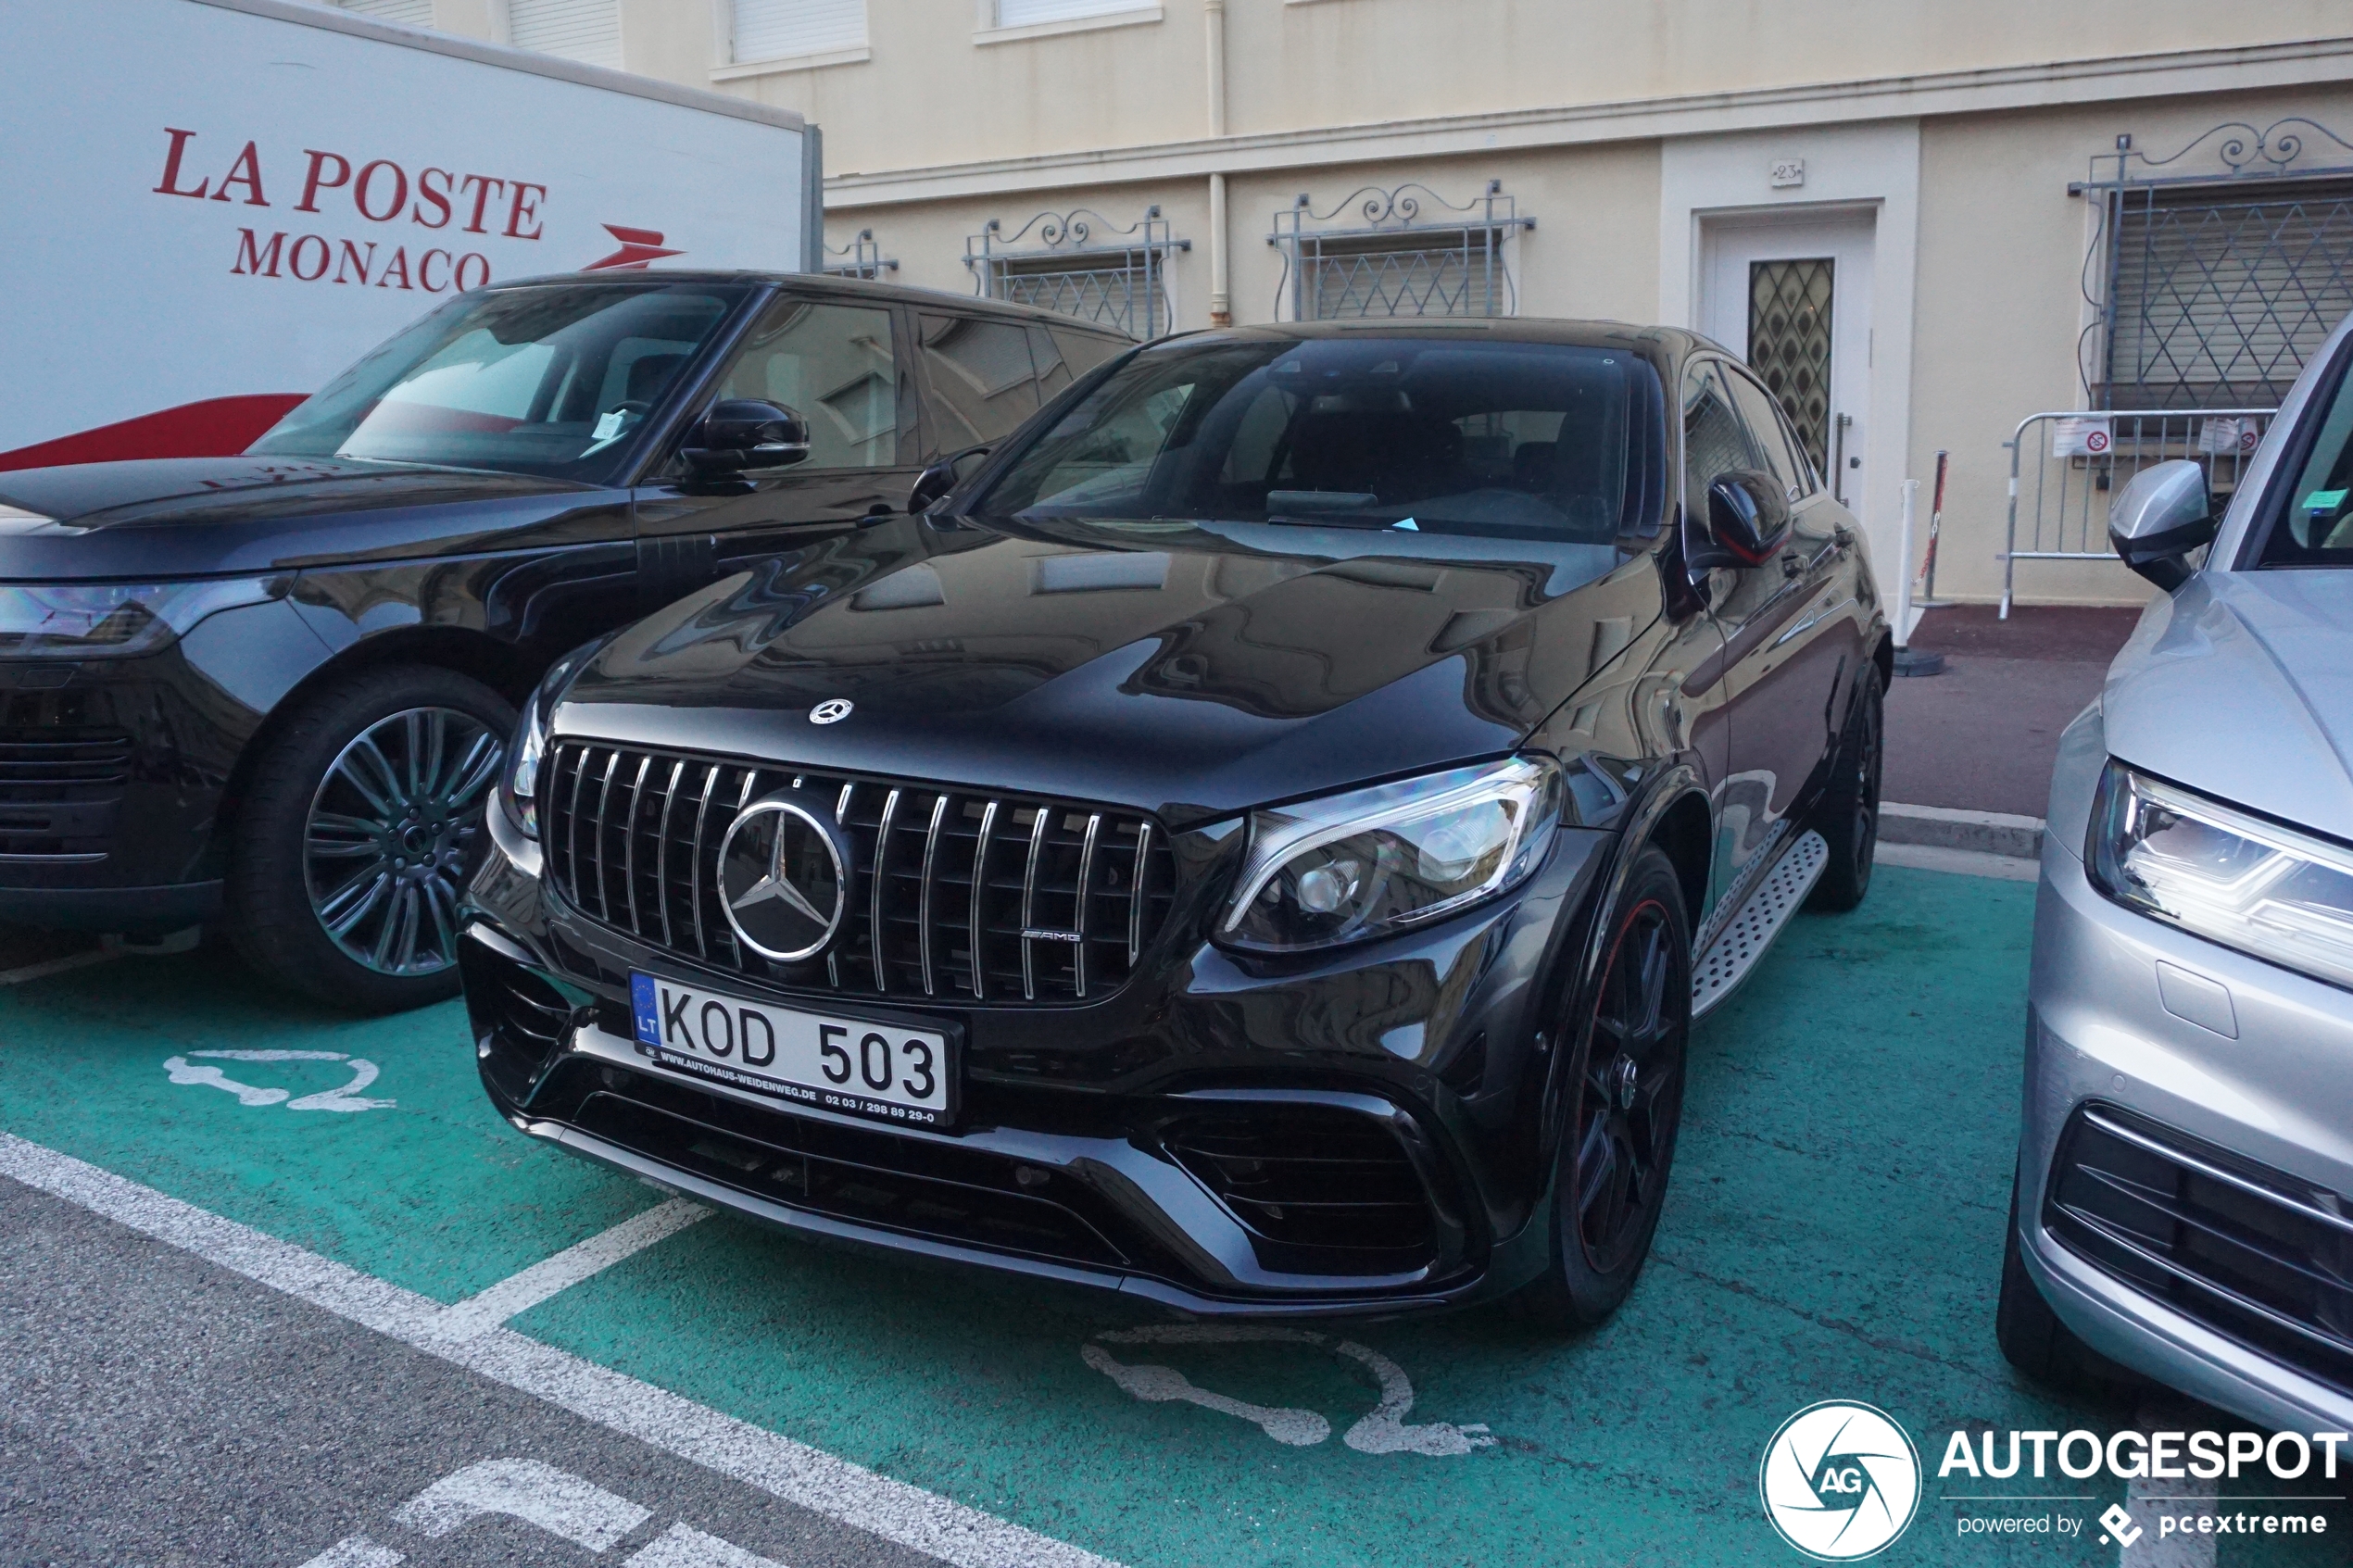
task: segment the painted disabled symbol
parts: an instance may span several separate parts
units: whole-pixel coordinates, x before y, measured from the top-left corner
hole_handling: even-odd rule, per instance
[[[287,1110],[314,1110],[349,1113],[396,1107],[396,1100],[362,1098],[360,1094],[381,1074],[376,1063],[338,1052],[287,1049],[227,1049],[196,1051],[167,1059],[163,1065],[172,1084],[210,1086],[234,1095],[243,1106],[257,1108],[283,1104]],[[271,1063],[294,1061],[346,1062],[353,1076],[339,1087],[296,1097],[288,1088],[251,1085],[233,1078],[212,1061],[221,1060],[244,1063]]]
[[[1101,1332],[1081,1348],[1081,1359],[1135,1399],[1148,1402],[1183,1401],[1251,1422],[1276,1442],[1296,1447],[1315,1446],[1329,1437],[1332,1424],[1321,1413],[1304,1409],[1259,1405],[1199,1387],[1178,1370],[1163,1365],[1125,1363],[1105,1348],[1114,1345],[1218,1345],[1284,1343],[1320,1347],[1370,1372],[1381,1391],[1378,1405],[1350,1426],[1341,1440],[1348,1448],[1367,1454],[1408,1452],[1432,1457],[1457,1457],[1496,1443],[1485,1424],[1405,1424],[1416,1399],[1408,1377],[1393,1361],[1368,1347],[1312,1331],[1273,1326],[1210,1324],[1167,1324]]]

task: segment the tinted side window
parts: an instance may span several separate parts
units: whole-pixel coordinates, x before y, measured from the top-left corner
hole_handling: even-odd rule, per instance
[[[943,424],[937,444],[945,450],[992,443],[1011,433],[1040,407],[1028,332],[1018,323],[972,317],[926,314],[920,317],[923,352],[936,407]]]
[[[1706,489],[1717,476],[1730,470],[1764,468],[1735,409],[1721,367],[1712,360],[1699,360],[1687,367],[1682,391],[1682,416],[1686,468],[1685,504],[1695,515],[1705,516]]]
[[[1048,329],[1073,377],[1083,376],[1134,345],[1126,342],[1095,333],[1053,327]]]
[[[786,300],[774,305],[749,334],[737,358],[723,377],[716,397],[760,399],[782,404],[802,415],[810,427],[812,448],[807,469],[888,467],[897,464],[899,430],[891,314],[887,310]]]
[[[1743,374],[1730,371],[1728,379],[1731,393],[1752,437],[1752,442],[1763,458],[1763,467],[1777,479],[1786,498],[1794,501],[1805,493],[1805,467],[1792,451],[1776,401],[1762,386]]]

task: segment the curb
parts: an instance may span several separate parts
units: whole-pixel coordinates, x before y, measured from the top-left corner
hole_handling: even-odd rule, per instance
[[[2000,856],[2007,859],[2032,861],[2039,858],[2045,820],[2028,816],[1882,802],[1878,832],[1881,842]]]

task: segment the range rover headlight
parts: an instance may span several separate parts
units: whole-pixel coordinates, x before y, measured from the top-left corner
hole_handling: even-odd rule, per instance
[[[283,593],[287,578],[271,579],[215,579],[151,583],[0,583],[0,659],[82,659],[133,657],[157,651],[218,610],[265,602]]]
[[[2094,886],[2114,901],[2210,940],[2334,985],[2353,989],[2353,849],[2281,826],[2157,779],[2111,759],[2103,776],[2091,819],[2085,862]]]
[[[508,756],[508,766],[498,791],[500,803],[511,822],[525,835],[537,840],[539,829],[536,809],[537,778],[549,741],[549,721],[554,705],[575,674],[611,639],[607,637],[586,645],[555,662],[525,702]]]
[[[1327,947],[1381,935],[1445,916],[1506,890],[1536,869],[1558,818],[1559,770],[1548,758],[1514,758],[1253,813],[1248,858],[1239,890],[1218,934],[1226,945],[1267,952]]]

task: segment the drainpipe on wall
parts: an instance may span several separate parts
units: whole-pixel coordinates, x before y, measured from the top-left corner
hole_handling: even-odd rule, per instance
[[[1226,178],[1222,172],[1213,172],[1209,178],[1210,234],[1209,246],[1211,275],[1210,323],[1213,328],[1231,326],[1232,317],[1227,272],[1228,241]],[[1226,52],[1226,0],[1204,0],[1206,29],[1206,71],[1209,131],[1212,137],[1222,138],[1227,132]]]

